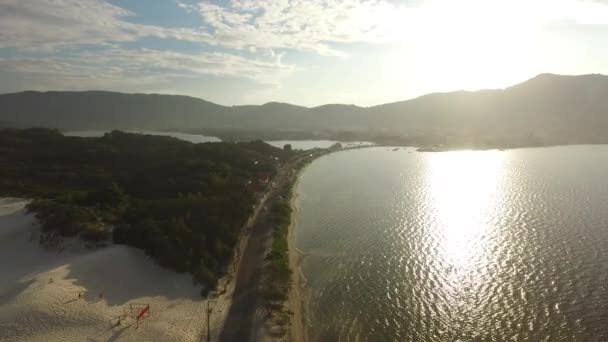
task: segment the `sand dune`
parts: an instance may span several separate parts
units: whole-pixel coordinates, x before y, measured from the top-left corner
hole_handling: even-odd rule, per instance
[[[193,285],[189,275],[175,273],[157,266],[139,250],[123,246],[114,246],[93,250],[88,249],[79,241],[66,241],[63,250],[48,250],[40,246],[36,220],[24,210],[26,202],[22,200],[0,199],[0,341],[199,341],[206,333],[206,301],[199,295],[200,287]],[[117,326],[118,317],[128,312],[132,303],[150,304],[151,313],[138,329],[130,318],[123,318]],[[220,323],[215,319],[212,323],[212,330]]]

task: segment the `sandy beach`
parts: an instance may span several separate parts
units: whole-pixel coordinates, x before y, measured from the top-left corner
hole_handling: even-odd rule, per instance
[[[11,261],[0,263],[0,337],[0,341],[47,341],[51,340],[72,341],[200,341],[205,340],[218,341],[224,328],[236,289],[235,277],[241,265],[239,256],[244,255],[250,237],[247,232],[240,238],[238,251],[227,276],[220,280],[218,294],[209,300],[200,297],[200,286],[194,285],[190,274],[181,274],[159,267],[139,249],[121,245],[111,245],[101,248],[89,248],[79,239],[64,239],[59,246],[51,248],[40,245],[40,227],[35,217],[26,211],[27,200],[0,198],[0,260]],[[292,312],[289,336],[294,341],[308,341],[308,335],[305,311],[307,298],[304,286],[306,282],[300,267],[304,255],[296,249],[295,238],[298,193],[300,170],[293,188],[293,195],[290,201],[293,216],[288,231],[290,267],[292,271],[292,284],[287,303],[288,310]],[[134,317],[148,304],[151,311],[138,326]],[[213,310],[207,330],[207,308]],[[250,221],[255,221],[255,214]]]
[[[299,178],[302,171],[297,175],[298,179],[294,185],[292,190],[293,194],[290,203],[292,211],[292,217],[288,232],[289,259],[290,267],[292,271],[292,285],[288,297],[288,303],[289,309],[292,313],[291,320],[291,337],[293,342],[303,342],[308,341],[308,332],[306,314],[305,310],[306,306],[307,296],[305,287],[306,281],[301,269],[301,265],[303,257],[303,253],[296,248],[295,231],[297,227],[297,213],[298,209],[296,203],[297,198],[299,194]]]
[[[86,248],[82,242],[68,239],[59,250],[49,250],[39,245],[39,228],[36,219],[25,211],[26,200],[0,199],[0,261],[0,315],[0,341],[199,341],[207,336],[206,317],[207,301],[200,296],[200,286],[194,286],[190,275],[177,273],[157,266],[140,250],[124,246],[116,245],[95,249]],[[224,314],[229,306],[229,296],[213,300],[214,313],[210,322],[212,337],[216,337],[223,324]],[[146,305],[150,305],[150,314],[137,326],[134,317]]]

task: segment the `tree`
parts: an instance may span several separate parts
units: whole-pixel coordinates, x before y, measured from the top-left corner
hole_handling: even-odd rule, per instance
[[[207,289],[212,288],[226,270],[243,224],[247,221],[255,200],[252,195],[243,193],[243,184],[263,173],[274,174],[277,163],[291,158],[291,153],[259,141],[250,142],[194,144],[169,137],[149,136],[115,131],[100,138],[88,138],[66,137],[54,130],[36,129],[32,130],[0,130],[0,195],[36,198],[27,208],[38,216],[46,237],[77,236],[86,240],[96,242],[108,240],[142,249],[161,265],[179,271],[189,272]]]
[[[336,143],[331,146],[330,145],[330,150],[339,150],[343,148],[342,144],[338,142]]]

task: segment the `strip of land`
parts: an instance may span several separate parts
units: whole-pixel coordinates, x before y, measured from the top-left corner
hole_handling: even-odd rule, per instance
[[[267,194],[263,196],[257,208],[264,208],[254,219],[243,242],[243,248],[236,269],[234,289],[232,293],[232,304],[226,318],[225,323],[218,340],[225,341],[270,340],[275,336],[283,338],[282,333],[277,334],[266,327],[266,321],[272,314],[272,307],[265,306],[265,300],[261,298],[259,289],[266,262],[266,257],[272,243],[273,225],[265,222],[265,218],[271,205],[288,189],[292,189],[302,167],[312,160],[326,153],[326,149],[303,155],[287,163],[279,169],[271,187]],[[306,339],[303,332],[297,334],[302,342]],[[288,329],[290,323],[288,319],[284,327],[277,327],[281,329]],[[301,311],[297,310],[297,316],[303,318]],[[300,294],[291,294],[291,299]],[[294,326],[300,326],[297,322]],[[304,331],[300,328],[295,330]],[[294,311],[290,305],[290,310]],[[290,266],[294,267],[290,262]]]
[[[232,303],[223,328],[219,337],[219,341],[248,341],[253,333],[254,316],[259,304],[258,286],[273,227],[266,224],[261,224],[259,218],[265,214],[263,209],[279,194],[278,190],[283,188],[286,184],[294,166],[294,162],[290,162],[280,168],[269,191],[261,199],[257,206],[245,239],[242,243],[243,249],[240,256],[236,270],[234,290],[232,294]]]
[[[293,342],[303,342],[308,341],[308,336],[306,312],[306,302],[307,298],[304,287],[305,283],[305,279],[302,273],[301,267],[302,259],[302,254],[296,247],[295,231],[297,224],[296,218],[298,209],[295,203],[298,195],[297,188],[299,183],[294,184],[294,191],[290,203],[292,210],[292,215],[288,238],[289,244],[289,261],[292,272],[292,285],[289,292],[288,303],[289,310],[292,312],[290,333]]]

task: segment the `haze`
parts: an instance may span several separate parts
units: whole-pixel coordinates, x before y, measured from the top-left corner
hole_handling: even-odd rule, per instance
[[[150,92],[189,95],[226,105],[255,104],[276,101],[312,106],[328,103],[350,103],[365,106],[402,100],[433,92],[507,87],[546,72],[561,74],[608,73],[608,5],[607,1],[548,0],[530,1],[467,0],[463,1],[316,1],[187,1],[87,0],[37,1],[3,0],[0,6],[0,93],[28,90],[107,90],[129,92]]]

